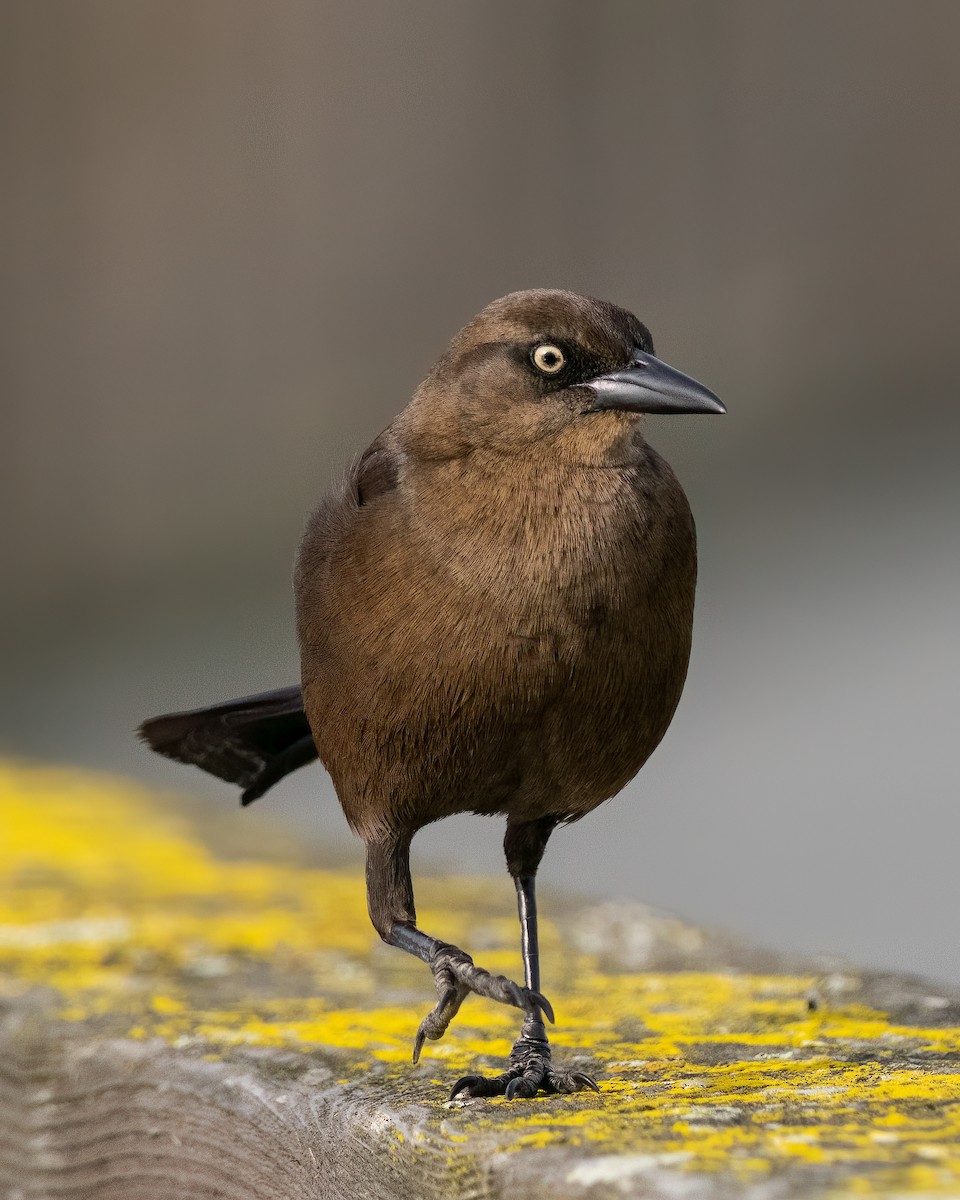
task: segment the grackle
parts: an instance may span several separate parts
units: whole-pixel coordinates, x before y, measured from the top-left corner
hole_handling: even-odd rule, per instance
[[[654,357],[650,333],[633,315],[613,305],[557,289],[513,293],[489,305],[457,335],[407,405],[310,517],[294,572],[302,685],[144,723],[140,733],[153,749],[242,785],[244,804],[261,795],[282,776],[318,756],[329,771],[350,827],[365,843],[368,908],[383,940],[422,959],[432,970],[439,999],[415,1035],[414,1062],[426,1039],[440,1039],[470,991],[524,1010],[524,1019],[506,1071],[492,1079],[471,1075],[456,1082],[451,1095],[523,1097],[597,1087],[589,1076],[554,1069],[543,1018],[555,1019],[540,986],[534,877],[554,827],[579,819],[623,788],[659,744],[679,702],[690,652],[696,569],[695,530],[687,500],[669,465],[643,439],[645,413],[723,413],[715,394]],[[525,985],[488,972],[463,951],[418,929],[409,863],[410,840],[426,824],[462,811],[506,817],[505,856],[517,890]]]

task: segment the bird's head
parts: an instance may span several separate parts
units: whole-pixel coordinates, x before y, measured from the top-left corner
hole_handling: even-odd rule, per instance
[[[724,413],[724,406],[710,390],[654,357],[651,333],[635,316],[611,304],[562,290],[535,290],[512,293],[490,304],[457,334],[398,421],[406,446],[427,458],[451,458],[482,449],[512,454],[536,443],[549,442],[578,457],[589,447],[596,455],[633,437],[637,416],[647,413]]]

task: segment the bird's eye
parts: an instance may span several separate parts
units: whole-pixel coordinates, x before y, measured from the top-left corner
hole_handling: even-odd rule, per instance
[[[546,375],[555,375],[564,367],[566,360],[562,350],[554,344],[542,344],[533,349],[532,360],[537,369]]]

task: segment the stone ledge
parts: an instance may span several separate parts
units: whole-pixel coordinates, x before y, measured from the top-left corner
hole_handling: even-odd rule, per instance
[[[557,1010],[556,1059],[597,1073],[602,1095],[447,1103],[449,1084],[468,1070],[497,1070],[517,1029],[514,1013],[481,1000],[468,1001],[444,1041],[428,1044],[418,1068],[409,1063],[413,1033],[434,996],[423,966],[378,944],[368,924],[359,872],[320,870],[265,851],[253,833],[247,857],[220,858],[165,801],[121,781],[78,773],[2,767],[0,779],[0,1193],[10,1198],[329,1197],[755,1197],[759,1200],[872,1191],[960,1194],[960,994],[916,981],[788,963],[638,906],[568,907],[559,924],[544,921],[545,987]],[[484,965],[514,974],[519,968],[511,890],[505,880],[423,881],[418,890],[424,927],[469,947]]]

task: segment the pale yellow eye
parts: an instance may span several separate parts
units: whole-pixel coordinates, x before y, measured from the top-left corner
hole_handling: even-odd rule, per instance
[[[559,372],[565,365],[565,357],[561,349],[553,344],[541,344],[534,349],[532,356],[533,361],[538,370],[549,375],[553,375]]]

